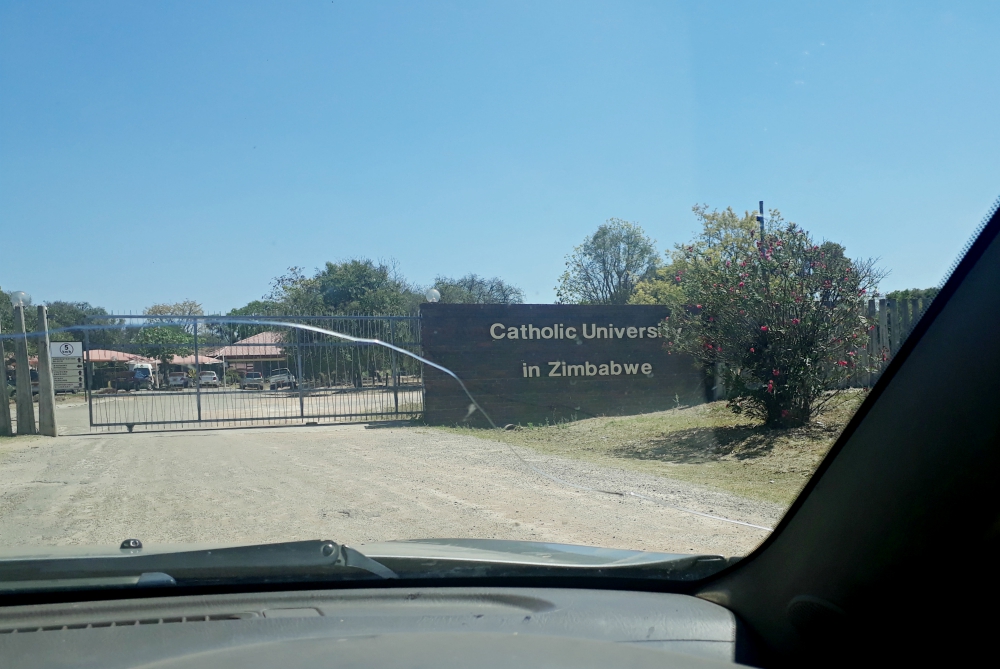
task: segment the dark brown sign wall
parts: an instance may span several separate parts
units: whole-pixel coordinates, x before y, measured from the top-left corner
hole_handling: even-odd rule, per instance
[[[421,337],[425,357],[454,371],[497,424],[556,421],[606,415],[636,414],[704,402],[704,375],[690,357],[667,354],[656,327],[670,311],[658,306],[498,305],[431,304],[422,304]],[[425,419],[432,424],[454,424],[465,420],[470,402],[454,380],[433,368],[425,367]],[[480,415],[469,418],[472,424],[486,424]]]

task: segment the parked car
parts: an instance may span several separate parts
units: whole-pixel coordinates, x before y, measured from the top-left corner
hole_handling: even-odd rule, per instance
[[[170,372],[168,375],[168,388],[187,388],[190,384],[189,378],[185,372]]]
[[[245,390],[249,388],[263,390],[264,388],[264,379],[261,372],[247,372],[246,374],[240,382],[240,388]]]
[[[270,389],[273,390],[285,387],[288,387],[293,389],[297,388],[297,382],[295,376],[286,368],[280,368],[272,371],[268,380]]]
[[[214,387],[218,388],[220,385],[220,381],[215,371],[202,371],[199,375],[199,385],[203,387]]]

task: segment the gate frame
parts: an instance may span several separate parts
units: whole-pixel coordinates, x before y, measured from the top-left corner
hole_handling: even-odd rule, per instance
[[[309,321],[388,321],[390,333],[389,345],[421,347],[421,316],[419,312],[411,315],[290,315],[246,316],[163,314],[105,314],[85,316],[85,322],[117,320],[126,321],[186,321],[194,324],[195,392],[198,418],[190,420],[177,420],[94,423],[92,384],[93,376],[89,330],[83,330],[85,387],[88,409],[88,419],[90,429],[124,427],[131,433],[135,426],[181,426],[188,425],[209,427],[219,423],[248,422],[252,427],[269,425],[273,420],[289,421],[286,426],[305,425],[307,419],[360,419],[354,422],[374,422],[396,420],[417,415],[423,411],[399,411],[399,371],[396,351],[390,348],[390,354],[393,382],[393,411],[390,418],[383,418],[387,413],[334,413],[306,416],[305,411],[305,395],[303,386],[302,347],[301,329],[295,328],[296,335],[294,344],[298,377],[299,416],[273,419],[239,417],[202,419],[201,400],[198,332],[199,322],[217,322],[227,318],[282,322]],[[413,341],[395,342],[397,321],[412,321],[414,337]],[[340,341],[327,344],[331,348],[351,347],[368,348],[379,344]],[[424,381],[423,364],[418,361],[420,372],[419,388],[422,408],[424,403]],[[290,422],[298,420],[303,423]]]

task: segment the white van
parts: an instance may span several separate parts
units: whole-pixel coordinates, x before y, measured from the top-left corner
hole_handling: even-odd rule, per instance
[[[129,361],[127,364],[129,371],[133,372],[137,369],[143,369],[147,370],[151,385],[151,387],[155,388],[159,386],[156,373],[152,364],[133,361]]]

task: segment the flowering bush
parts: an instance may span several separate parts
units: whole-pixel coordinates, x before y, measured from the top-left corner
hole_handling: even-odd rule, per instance
[[[660,274],[680,290],[659,292],[671,296],[671,316],[661,325],[668,350],[691,354],[707,365],[721,364],[730,409],[762,418],[769,426],[789,426],[805,424],[853,374],[875,370],[882,358],[866,355],[869,337],[875,325],[867,310],[868,299],[876,295],[877,283],[884,275],[871,260],[855,261],[845,256],[843,247],[830,241],[817,245],[806,231],[782,220],[778,212],[772,211],[762,239],[752,213],[740,218],[731,212],[709,212],[696,209],[705,227],[703,233],[691,244],[676,247],[672,263]]]

